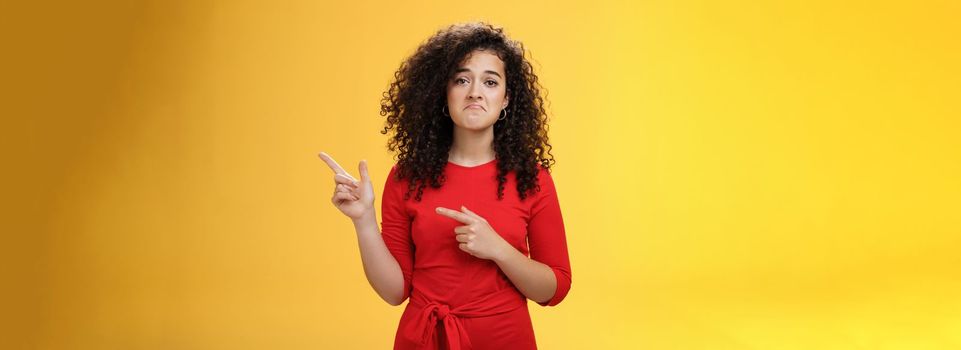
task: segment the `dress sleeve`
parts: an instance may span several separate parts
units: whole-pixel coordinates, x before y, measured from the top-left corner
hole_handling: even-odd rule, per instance
[[[531,258],[548,266],[552,269],[556,278],[556,288],[554,296],[547,302],[537,302],[542,306],[555,306],[563,300],[571,287],[572,279],[565,231],[557,194],[551,175],[544,168],[540,168],[538,182],[541,189],[533,198],[530,220],[528,224],[528,242]]]
[[[407,190],[405,181],[396,181],[396,164],[389,172],[384,188],[382,202],[382,212],[381,233],[386,246],[398,263],[403,275],[404,284],[402,301],[407,299],[410,295],[414,255],[414,248],[411,236],[411,220],[405,208],[404,194]]]

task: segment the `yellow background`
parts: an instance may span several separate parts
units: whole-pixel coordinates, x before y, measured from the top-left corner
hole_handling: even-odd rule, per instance
[[[570,295],[556,308],[530,306],[539,345],[544,349],[961,349],[961,110],[961,5],[956,1],[791,1],[474,2],[152,1],[2,5],[3,220],[1,349],[385,349],[391,346],[401,310],[380,300],[365,280],[352,224],[329,203],[333,175],[315,155],[325,150],[355,174],[359,160],[368,159],[378,199],[392,159],[385,146],[379,100],[397,66],[422,41],[448,23],[479,19],[505,26],[511,36],[524,42],[549,93],[555,177],[567,229],[574,280]]]

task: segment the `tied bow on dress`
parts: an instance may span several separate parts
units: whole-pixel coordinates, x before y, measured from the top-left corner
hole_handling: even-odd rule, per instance
[[[519,307],[527,307],[526,298],[513,288],[506,288],[497,292],[489,294],[482,298],[456,307],[452,309],[446,304],[428,300],[417,292],[412,295],[408,307],[419,308],[415,321],[410,322],[404,332],[406,338],[418,344],[420,349],[437,349],[441,348],[436,343],[435,330],[440,321],[447,340],[448,350],[471,350],[472,346],[470,338],[462,322],[462,318],[467,318],[491,316],[512,311]]]
[[[443,328],[446,334],[448,349],[453,350],[468,350],[472,348],[469,337],[461,322],[456,312],[451,312],[449,305],[431,302],[423,307],[420,317],[416,320],[415,327],[422,330],[421,337],[418,343],[426,349],[437,349],[436,344],[432,344],[434,337],[435,326],[438,321],[443,322]]]

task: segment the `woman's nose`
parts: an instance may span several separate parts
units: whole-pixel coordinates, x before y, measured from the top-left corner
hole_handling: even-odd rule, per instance
[[[475,84],[472,84],[470,89],[468,93],[468,98],[479,98],[481,97],[479,85]]]

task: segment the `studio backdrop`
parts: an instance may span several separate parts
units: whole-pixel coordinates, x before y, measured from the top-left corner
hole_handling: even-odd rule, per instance
[[[331,172],[316,154],[328,152],[357,177],[357,163],[367,159],[379,206],[385,178],[396,159],[387,150],[379,102],[399,65],[424,39],[453,22],[488,21],[523,42],[546,94],[556,187],[566,229],[573,281],[568,297],[556,307],[528,304],[541,349],[948,349],[961,347],[961,180],[961,44],[961,5],[952,1],[855,2],[791,1],[458,2],[350,1],[119,1],[4,4],[2,10],[3,211],[1,349],[389,349],[403,308],[383,302],[365,279],[353,225],[330,204]]]

